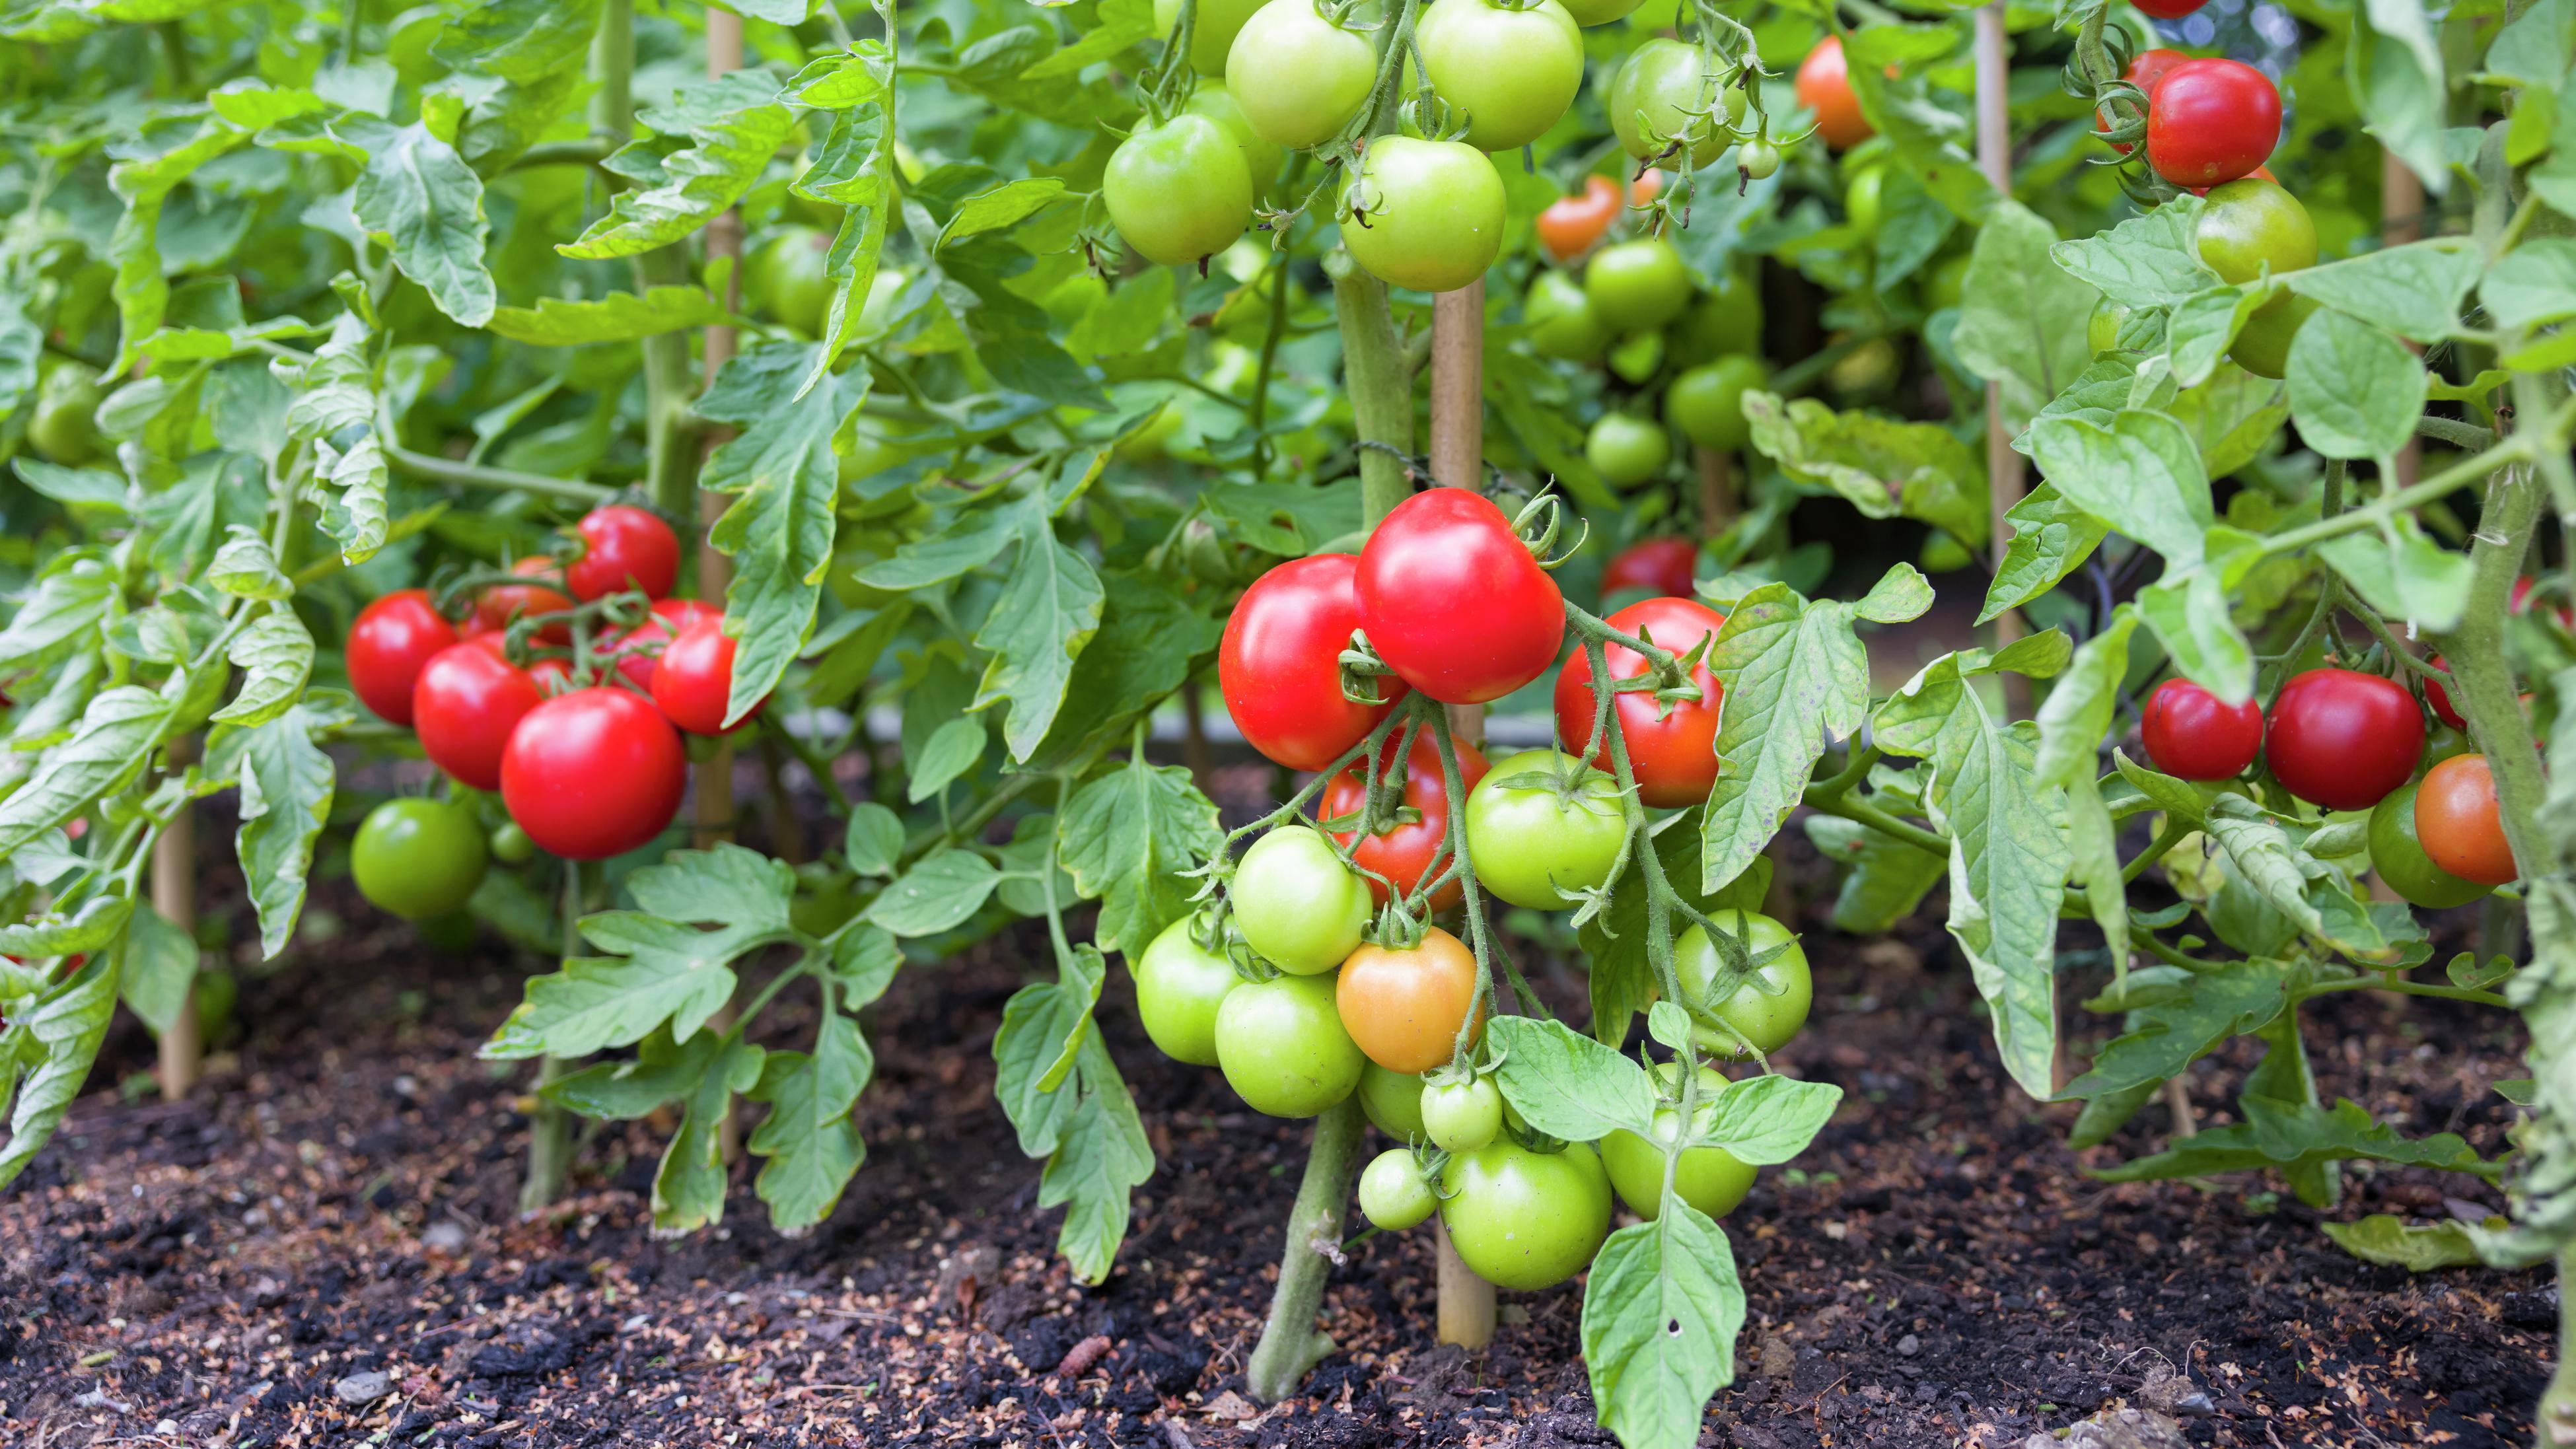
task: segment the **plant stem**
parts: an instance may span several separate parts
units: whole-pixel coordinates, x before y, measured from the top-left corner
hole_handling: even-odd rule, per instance
[[[1346,387],[1351,398],[1357,440],[1363,445],[1359,457],[1364,517],[1370,526],[1410,496],[1411,488],[1399,455],[1410,456],[1413,450],[1413,414],[1410,372],[1394,330],[1386,285],[1359,268],[1347,252],[1336,250],[1326,258],[1326,269],[1333,282],[1343,346]]]
[[[539,1215],[561,1196],[568,1176],[571,1152],[571,1113],[543,1095],[545,1088],[567,1074],[567,1063],[550,1053],[540,1058],[535,1107],[531,1113],[528,1157],[519,1206],[523,1219]],[[578,951],[579,923],[583,908],[580,863],[566,860],[562,913],[562,953],[567,964]]]
[[[1366,1125],[1356,1094],[1318,1116],[1305,1173],[1288,1223],[1280,1273],[1263,1334],[1246,1363],[1246,1388],[1256,1401],[1273,1402],[1292,1394],[1309,1371],[1336,1347],[1332,1339],[1315,1327],[1331,1260],[1321,1249],[1339,1244],[1346,1200]]]
[[[595,504],[612,496],[613,490],[597,484],[533,474],[446,459],[390,445],[384,450],[389,464],[397,470],[426,479],[469,486],[523,491],[585,505]]]

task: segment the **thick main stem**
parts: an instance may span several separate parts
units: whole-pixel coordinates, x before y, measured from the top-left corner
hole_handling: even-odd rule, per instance
[[[561,1196],[568,1178],[571,1154],[571,1120],[569,1111],[544,1096],[544,1089],[567,1074],[567,1063],[550,1053],[540,1059],[533,1108],[530,1115],[530,1143],[519,1205],[523,1219],[541,1214]],[[566,860],[562,916],[562,955],[567,964],[578,951],[580,917],[583,909],[580,863]]]

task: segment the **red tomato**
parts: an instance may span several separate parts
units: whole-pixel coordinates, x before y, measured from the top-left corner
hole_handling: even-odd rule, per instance
[[[2146,141],[2149,164],[2164,179],[2186,187],[2209,187],[2250,175],[2266,160],[2279,140],[2282,111],[2279,93],[2268,76],[2238,61],[2214,59],[2192,59],[2167,71],[2151,90]]]
[[[1219,682],[1227,711],[1248,742],[1273,761],[1294,770],[1322,770],[1365,737],[1406,690],[1401,680],[1381,676],[1375,683],[1385,702],[1374,707],[1351,702],[1342,693],[1339,658],[1361,621],[1355,581],[1359,560],[1353,555],[1325,554],[1282,563],[1255,581],[1234,606],[1221,639]]]
[[[638,689],[650,693],[659,658],[674,637],[700,618],[722,618],[722,611],[697,600],[663,599],[652,602],[651,615],[632,629],[616,632],[602,641],[602,647],[615,659],[618,672]]]
[[[2510,609],[2514,614],[2529,613],[2531,595],[2536,585],[2536,580],[2528,575],[2518,577],[2512,588],[2510,596]],[[2554,611],[2561,625],[2576,630],[2576,608],[2563,604]]]
[[[531,710],[510,738],[501,763],[500,791],[511,818],[540,847],[564,859],[599,861],[648,845],[671,821],[681,802],[686,776],[685,752],[673,727],[650,703],[622,689],[590,686],[548,701]]]
[[[695,735],[725,734],[724,720],[732,683],[737,641],[723,633],[723,615],[711,614],[690,623],[664,650],[651,687],[652,699],[676,726]],[[735,728],[755,717],[765,704],[765,698]]]
[[[1380,522],[1359,557],[1356,583],[1362,627],[1381,658],[1410,686],[1443,703],[1483,703],[1500,698],[1536,678],[1555,661],[1565,628],[1562,594],[1493,502],[1467,489],[1436,487],[1405,500]]]
[[[487,791],[500,786],[503,751],[520,721],[545,700],[538,679],[504,659],[497,636],[486,636],[451,647],[430,660],[420,673],[413,695],[413,726],[429,759],[461,784]]]
[[[2329,667],[2303,672],[2282,686],[2271,705],[2265,743],[2266,759],[2276,779],[2296,797],[2330,810],[2368,809],[2410,779],[2424,749],[2425,732],[2422,712],[2407,689],[2383,677]]]
[[[2500,811],[2489,762],[2483,755],[2465,754],[2442,760],[2427,772],[2417,792],[2414,817],[2420,846],[2436,866],[2462,879],[2486,885],[2504,885],[2516,880],[2520,874],[2501,824]]]
[[[2171,20],[2183,18],[2202,8],[2208,0],[2133,0],[2136,8],[2147,15],[2158,19]]]
[[[1409,895],[1432,871],[1448,826],[1450,804],[1437,743],[1425,733],[1418,733],[1406,755],[1403,804],[1420,813],[1419,822],[1390,825],[1354,844],[1356,829],[1331,830],[1333,840],[1351,849],[1355,863],[1392,883],[1397,892]],[[1355,820],[1365,802],[1361,761],[1345,768],[1328,783],[1318,802],[1319,821]],[[1458,756],[1462,790],[1472,790],[1487,772],[1488,763],[1476,749],[1452,736]],[[1433,896],[1432,909],[1448,909],[1463,897],[1463,882],[1453,881]],[[1368,882],[1375,901],[1382,906],[1389,898],[1388,886],[1372,876]]]
[[[582,554],[566,567],[566,581],[573,597],[586,603],[622,589],[636,589],[657,600],[669,595],[677,579],[680,547],[672,529],[651,511],[629,505],[611,505],[591,510],[576,526],[584,545]]]
[[[2465,732],[2468,727],[2464,717],[2457,710],[2449,693],[2441,683],[2427,678],[2424,685],[2425,700],[2436,716],[2452,729]],[[2430,659],[2431,666],[2448,671],[2443,656],[2436,655]],[[2516,599],[2518,613],[2520,600]]]
[[[2180,51],[2159,47],[2142,52],[2134,58],[2122,77],[2150,95],[2164,75],[2193,58]],[[2097,110],[2097,122],[2106,129],[2113,123],[2114,118],[2108,110]],[[2130,143],[2113,142],[2111,147],[2120,155],[2128,155],[2133,148]],[[2195,0],[2195,7],[2206,0]]]
[[[367,708],[390,723],[407,726],[413,722],[413,688],[424,666],[435,655],[459,641],[456,628],[436,611],[425,589],[407,589],[381,596],[362,609],[351,627],[345,654],[348,675],[354,690]]]
[[[2261,707],[2251,700],[2230,708],[2202,686],[2182,678],[2170,678],[2152,693],[2143,712],[2142,735],[2147,756],[2159,771],[2184,780],[2211,781],[2234,778],[2252,764],[2263,743],[2264,725]]]
[[[1558,262],[1568,261],[1591,249],[1605,234],[1623,207],[1620,187],[1609,178],[1595,174],[1586,178],[1583,195],[1560,198],[1542,211],[1535,224],[1539,238],[1546,252]]]
[[[1620,693],[1613,697],[1641,802],[1658,808],[1687,806],[1708,800],[1719,770],[1714,745],[1723,693],[1704,658],[1690,673],[1703,698],[1672,705],[1667,713],[1650,691]],[[1677,654],[1687,654],[1723,625],[1725,617],[1692,599],[1663,597],[1642,600],[1609,616],[1611,626]],[[1589,656],[1578,648],[1560,669],[1554,691],[1555,726],[1568,753],[1580,754],[1591,739],[1595,709]],[[1647,673],[1647,660],[1633,650],[1614,644],[1605,647],[1605,661],[1614,680]],[[1613,769],[1606,739],[1591,758],[1599,769]]]
[[[555,587],[534,583],[521,585],[500,585],[485,589],[476,603],[476,618],[484,631],[505,631],[515,617],[540,615],[571,610],[574,601]],[[510,571],[521,576],[559,581],[561,574],[552,558],[534,556],[519,560]],[[555,624],[540,631],[538,637],[550,644],[570,643],[570,627]]]
[[[1624,589],[1647,588],[1659,595],[1687,597],[1692,593],[1699,554],[1697,543],[1687,538],[1665,537],[1642,540],[1615,555],[1605,570],[1601,589],[1604,597]]]
[[[1828,34],[1816,44],[1801,64],[1796,74],[1795,95],[1800,104],[1814,109],[1818,135],[1834,150],[1846,149],[1876,134],[1863,113],[1848,80],[1847,63],[1840,37]]]

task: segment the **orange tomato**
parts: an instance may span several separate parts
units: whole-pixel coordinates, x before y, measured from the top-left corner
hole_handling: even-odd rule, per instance
[[[2486,885],[2502,885],[2516,880],[2520,873],[2501,825],[2500,813],[2490,766],[2484,755],[2466,754],[2440,761],[2424,776],[2415,801],[2415,819],[2420,846],[2436,866],[2462,879]]]
[[[1453,934],[1429,927],[1418,947],[1403,951],[1363,943],[1342,964],[1336,990],[1337,1009],[1344,1028],[1369,1059],[1391,1072],[1420,1073],[1451,1061],[1460,1027],[1474,1002],[1477,974],[1472,951]],[[1478,1013],[1477,1028],[1480,1032],[1484,1014]]]
[[[1863,114],[1848,79],[1847,62],[1840,37],[1829,35],[1818,42],[1798,68],[1794,90],[1799,103],[1814,109],[1818,135],[1834,150],[1848,149],[1876,133]]]
[[[1665,182],[1663,173],[1658,169],[1650,169],[1642,175],[1632,180],[1629,186],[1630,205],[1642,208],[1653,203],[1663,189]]]
[[[1620,188],[1611,179],[1596,174],[1586,177],[1584,192],[1579,196],[1564,197],[1546,207],[1535,224],[1542,245],[1552,258],[1562,263],[1579,256],[1599,242],[1617,216],[1622,204]]]

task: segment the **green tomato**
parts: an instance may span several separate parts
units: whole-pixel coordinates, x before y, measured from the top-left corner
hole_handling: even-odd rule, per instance
[[[1765,180],[1778,172],[1782,158],[1777,147],[1766,141],[1756,140],[1742,143],[1737,150],[1737,164],[1743,175],[1753,181]]]
[[[1425,1138],[1422,1102],[1425,1089],[1419,1075],[1395,1072],[1372,1061],[1366,1065],[1358,1090],[1365,1113],[1378,1130],[1399,1141],[1411,1142]]]
[[[1628,830],[1616,783],[1608,774],[1556,750],[1531,750],[1496,761],[1468,796],[1464,826],[1477,881],[1490,893],[1511,904],[1538,910],[1562,910],[1573,904],[1567,893],[1606,884]]]
[[[1264,0],[1199,0],[1189,52],[1192,67],[1203,76],[1220,77],[1226,74],[1229,54],[1238,34],[1264,4]],[[1183,0],[1154,0],[1154,35],[1159,38],[1171,36],[1180,20]]]
[[[1291,975],[1312,976],[1332,972],[1357,948],[1373,904],[1366,881],[1337,856],[1328,840],[1311,826],[1297,825],[1273,830],[1254,844],[1237,868],[1230,891],[1237,926],[1254,953]]]
[[[1963,306],[1965,278],[1972,261],[1971,253],[1961,252],[1947,256],[1936,263],[1925,274],[1922,284],[1922,294],[1925,307],[1933,312]]]
[[[1766,316],[1757,278],[1732,267],[1720,271],[1716,288],[1697,299],[1678,330],[1677,345],[1682,360],[1694,364],[1729,355],[1759,353]]]
[[[1865,241],[1875,239],[1883,218],[1883,193],[1886,172],[1882,165],[1869,165],[1854,172],[1846,184],[1845,199],[1847,221]]]
[[[1225,127],[1205,116],[1183,112],[1159,126],[1141,125],[1111,153],[1100,192],[1113,224],[1130,247],[1151,262],[1187,265],[1224,250],[1247,231],[1254,198],[1252,174],[1241,145]]]
[[[2095,355],[2117,350],[2119,334],[2131,310],[2105,296],[2099,300],[2087,318],[2087,339],[2090,352]]]
[[[1362,1172],[1358,1187],[1358,1200],[1363,1216],[1374,1226],[1385,1231],[1404,1231],[1428,1219],[1439,1205],[1431,1185],[1410,1148],[1395,1148],[1380,1153]]]
[[[1586,269],[1586,291],[1594,309],[1607,325],[1619,332],[1661,327],[1682,315],[1690,305],[1693,283],[1687,267],[1670,243],[1661,238],[1647,238],[1607,245],[1593,256]]]
[[[1282,147],[1254,130],[1239,103],[1222,81],[1208,80],[1200,82],[1184,106],[1185,113],[1198,115],[1214,122],[1234,141],[1245,162],[1256,197],[1266,192],[1278,175],[1286,157]]]
[[[492,858],[508,865],[522,865],[534,858],[535,850],[534,843],[522,828],[513,821],[507,821],[490,832],[486,846]]]
[[[2244,323],[2230,349],[2229,357],[2250,374],[2277,381],[2286,376],[2288,354],[2299,330],[2320,305],[2313,299],[2298,293],[2284,293],[2255,311]]]
[[[1620,339],[1610,350],[1607,360],[1610,370],[1617,376],[1633,385],[1641,385],[1661,369],[1667,349],[1663,333],[1652,328],[1632,333]]]
[[[1425,1134],[1434,1145],[1451,1152],[1472,1152],[1489,1145],[1502,1130],[1504,1102],[1492,1078],[1480,1077],[1468,1081],[1426,1086],[1421,1095],[1421,1113]]]
[[[1204,1066],[1218,1064],[1215,1034],[1217,1013],[1224,998],[1242,983],[1231,962],[1221,954],[1204,949],[1194,935],[1195,917],[1183,917],[1165,928],[1132,963],[1140,1014],[1149,1037],[1164,1054],[1183,1062]]]
[[[387,801],[368,813],[355,838],[352,855],[353,874],[363,895],[380,909],[411,921],[445,915],[464,906],[488,869],[488,847],[471,805],[414,798]]]
[[[94,417],[103,399],[97,369],[76,361],[61,361],[45,371],[38,388],[35,406],[26,435],[29,443],[44,459],[69,467],[85,464],[100,454],[104,443]]]
[[[1585,1143],[1568,1144],[1561,1152],[1540,1155],[1503,1136],[1474,1152],[1452,1155],[1443,1169],[1441,1216],[1454,1247],[1472,1271],[1497,1287],[1530,1292],[1565,1281],[1589,1263],[1608,1231],[1612,1193],[1596,1151]]]
[[[1660,1215],[1667,1145],[1676,1140],[1681,1118],[1677,1106],[1659,1106],[1653,1119],[1653,1141],[1624,1129],[1613,1129],[1598,1144],[1603,1165],[1620,1199],[1634,1212],[1651,1221]],[[1674,1189],[1681,1199],[1711,1218],[1722,1218],[1743,1200],[1756,1178],[1756,1169],[1719,1147],[1686,1148],[1675,1172]],[[1729,1084],[1720,1073],[1704,1068],[1699,1072],[1697,1126],[1704,1133],[1715,1123],[1714,1097]],[[1656,1071],[1668,1086],[1678,1079],[1674,1064],[1664,1063]]]
[[[2385,884],[2408,902],[2427,909],[2449,909],[2489,896],[2495,887],[2461,879],[2435,864],[2420,844],[2414,808],[2421,781],[2411,781],[2384,798],[2369,814],[2369,851],[2372,864]]]
[[[1617,489],[1631,489],[1659,475],[1671,460],[1671,442],[1664,428],[1652,421],[1624,413],[1606,413],[1593,424],[1585,444],[1585,458],[1604,479]]]
[[[1265,982],[1239,984],[1222,999],[1213,1029],[1218,1065],[1234,1090],[1253,1108],[1268,1115],[1295,1118],[1312,1117],[1348,1097],[1359,1084],[1367,1059],[1340,1022],[1334,981],[1324,977],[1281,976]]]
[[[1774,1052],[1793,1038],[1807,1018],[1812,1003],[1812,983],[1807,959],[1793,934],[1771,917],[1739,911],[1715,913],[1717,923],[1739,937],[1748,952],[1756,956],[1778,945],[1788,949],[1758,968],[1724,1000],[1711,1003],[1708,999],[1722,968],[1721,954],[1704,927],[1692,925],[1675,944],[1675,964],[1687,1006],[1697,1015],[1726,1023],[1734,1032],[1712,1025],[1695,1028],[1695,1039],[1705,1050],[1731,1055],[1742,1053],[1737,1032],[1763,1054]]]
[[[1696,445],[1724,452],[1742,451],[1750,443],[1750,426],[1743,411],[1744,395],[1768,386],[1768,370],[1758,358],[1732,354],[1685,371],[1666,389],[1665,418]]]
[[[1614,76],[1605,104],[1613,129],[1626,153],[1641,160],[1666,156],[1680,139],[1689,138],[1689,168],[1695,170],[1714,160],[1727,142],[1710,114],[1722,108],[1728,123],[1740,121],[1747,105],[1745,91],[1731,83],[1732,77],[1707,73],[1699,46],[1660,36],[1641,42]]]
[[[811,227],[793,226],[780,228],[754,250],[744,265],[744,297],[756,311],[811,338],[821,335],[835,288],[827,271],[831,235]]]
[[[1540,0],[1510,10],[1492,0],[1434,0],[1419,16],[1414,37],[1423,68],[1444,102],[1465,112],[1467,143],[1486,151],[1513,150],[1536,140],[1564,116],[1580,88],[1584,73],[1584,47],[1578,25],[1559,0]]]
[[[2199,256],[2225,283],[2240,284],[2252,281],[2265,272],[2278,276],[2314,265],[2319,252],[2318,236],[2311,217],[2297,199],[2275,183],[2249,177],[2210,189],[2196,224],[2195,239]]]
[[[1226,64],[1225,83],[1252,129],[1277,147],[1303,149],[1319,145],[1340,132],[1365,104],[1376,79],[1377,55],[1366,35],[1332,23],[1311,0],[1273,0],[1256,11],[1235,37]]]
[[[1600,357],[1612,335],[1593,312],[1583,287],[1566,273],[1552,269],[1540,272],[1531,284],[1523,308],[1531,346],[1540,356],[1575,361],[1591,361]]]
[[[1827,372],[1827,385],[1838,397],[1848,401],[1864,400],[1884,394],[1893,387],[1901,367],[1901,359],[1893,343],[1883,336],[1865,340],[1834,364]]]
[[[1354,214],[1339,225],[1342,242],[1363,269],[1392,285],[1433,293],[1456,290],[1481,278],[1499,253],[1508,205],[1500,175],[1484,152],[1463,142],[1438,142],[1392,135],[1370,140],[1352,191]]]

